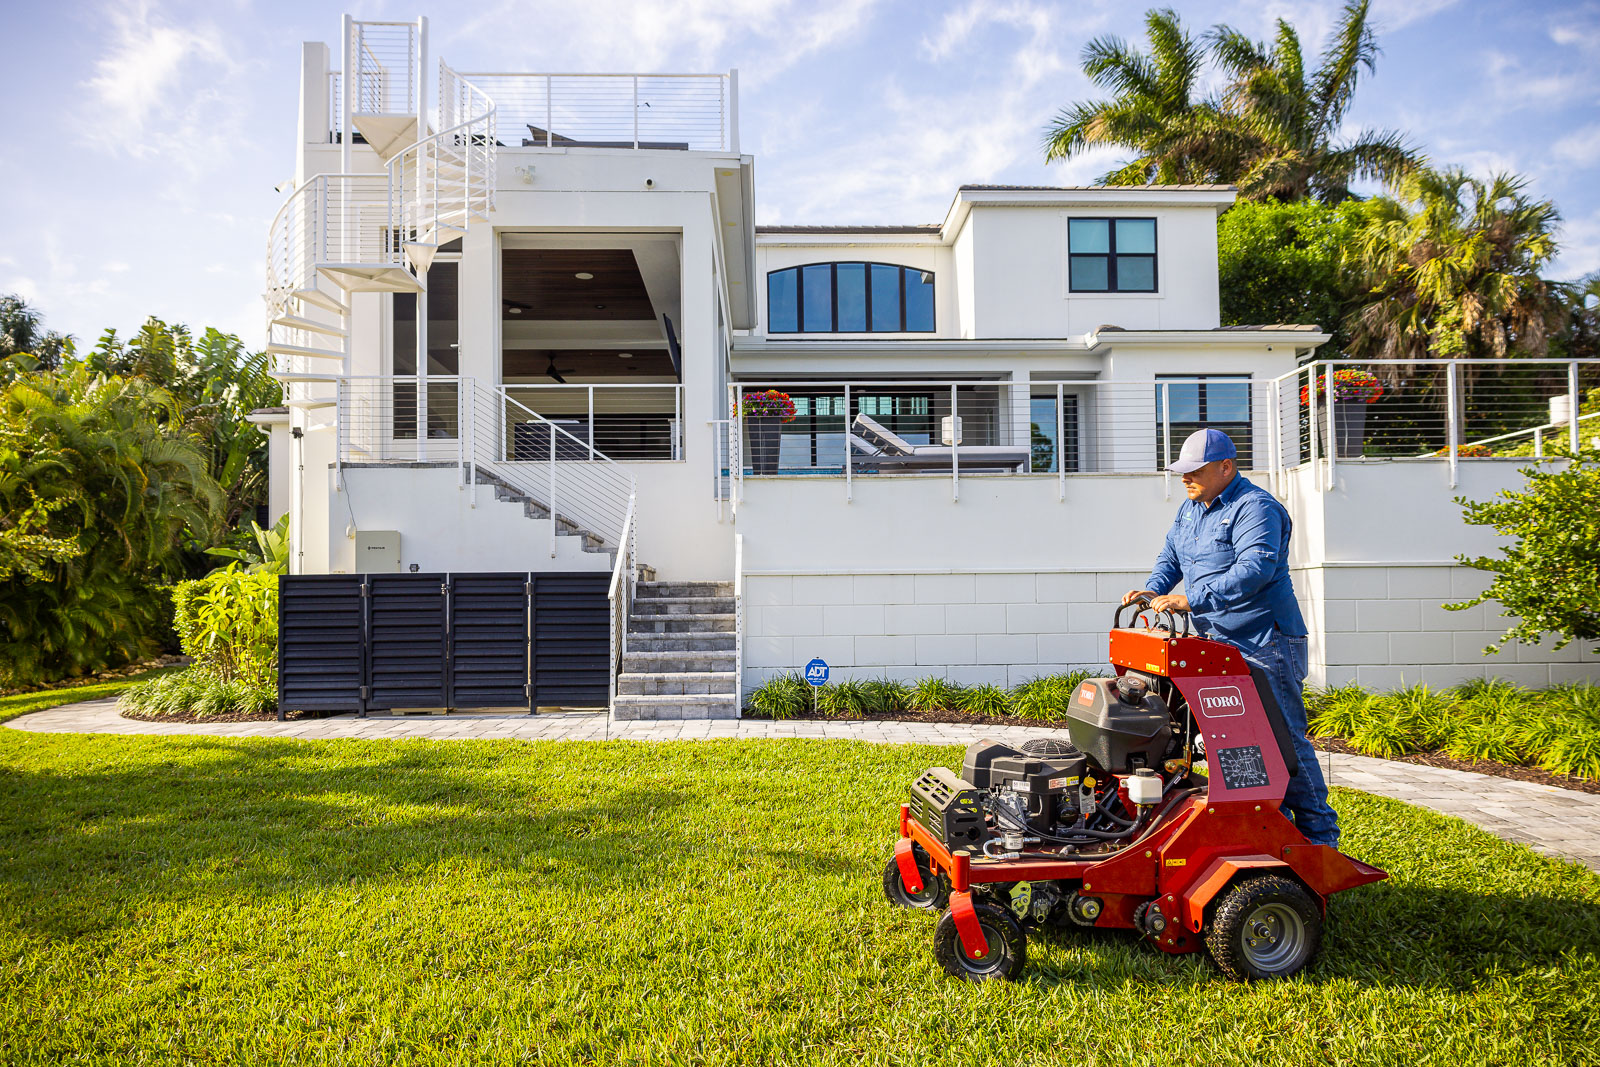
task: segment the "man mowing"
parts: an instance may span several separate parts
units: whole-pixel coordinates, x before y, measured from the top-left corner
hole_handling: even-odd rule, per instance
[[[1285,507],[1267,491],[1247,481],[1236,469],[1237,451],[1230,437],[1215,429],[1203,429],[1189,436],[1169,469],[1181,475],[1188,499],[1180,508],[1144,589],[1129,591],[1123,598],[1124,605],[1144,595],[1156,610],[1189,611],[1201,635],[1236,646],[1250,664],[1265,673],[1291,733],[1299,767],[1289,781],[1282,808],[1302,833],[1314,843],[1338,846],[1338,818],[1327,802],[1327,789],[1315,751],[1306,737],[1307,719],[1301,688],[1307,671],[1307,630],[1294,594],[1287,564],[1291,522]],[[1185,594],[1170,593],[1181,579]]]

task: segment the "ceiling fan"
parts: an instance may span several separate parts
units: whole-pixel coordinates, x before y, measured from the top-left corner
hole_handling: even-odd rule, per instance
[[[549,361],[545,373],[549,377],[561,384],[566,384],[566,380],[557,370],[553,351],[549,357]]]

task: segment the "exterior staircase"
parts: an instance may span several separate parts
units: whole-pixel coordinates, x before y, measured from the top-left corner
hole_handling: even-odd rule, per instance
[[[633,602],[622,669],[618,677],[613,716],[619,719],[732,719],[738,717],[737,645],[734,591],[732,582],[671,582],[639,581]]]

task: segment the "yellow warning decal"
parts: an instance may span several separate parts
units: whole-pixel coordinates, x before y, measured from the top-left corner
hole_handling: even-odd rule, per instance
[[[1159,673],[1162,671],[1162,667],[1155,663],[1147,663],[1146,668],[1153,672]]]
[[[1165,860],[1165,865],[1169,867],[1180,867],[1186,865],[1186,858],[1170,858]]]

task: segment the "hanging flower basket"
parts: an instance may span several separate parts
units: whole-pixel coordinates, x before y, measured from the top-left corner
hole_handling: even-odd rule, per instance
[[[1353,401],[1369,404],[1375,403],[1383,394],[1384,390],[1376,377],[1368,372],[1354,369],[1334,370],[1334,404]],[[1326,397],[1326,376],[1318,373],[1315,378],[1317,396],[1320,401]],[[1303,407],[1309,405],[1309,386],[1301,386],[1300,401]]]
[[[748,436],[748,450],[753,472],[758,475],[772,475],[778,472],[781,437],[781,424],[796,419],[796,407],[790,395],[774,389],[744,394],[741,399],[740,410]]]
[[[744,418],[777,417],[780,422],[790,422],[796,418],[796,406],[789,394],[773,389],[762,392],[745,393],[742,398],[741,414]]]
[[[1458,445],[1456,451],[1458,457],[1473,458],[1484,458],[1491,457],[1495,454],[1489,446],[1480,444]],[[1448,446],[1434,451],[1433,456],[1446,457],[1449,453]]]

